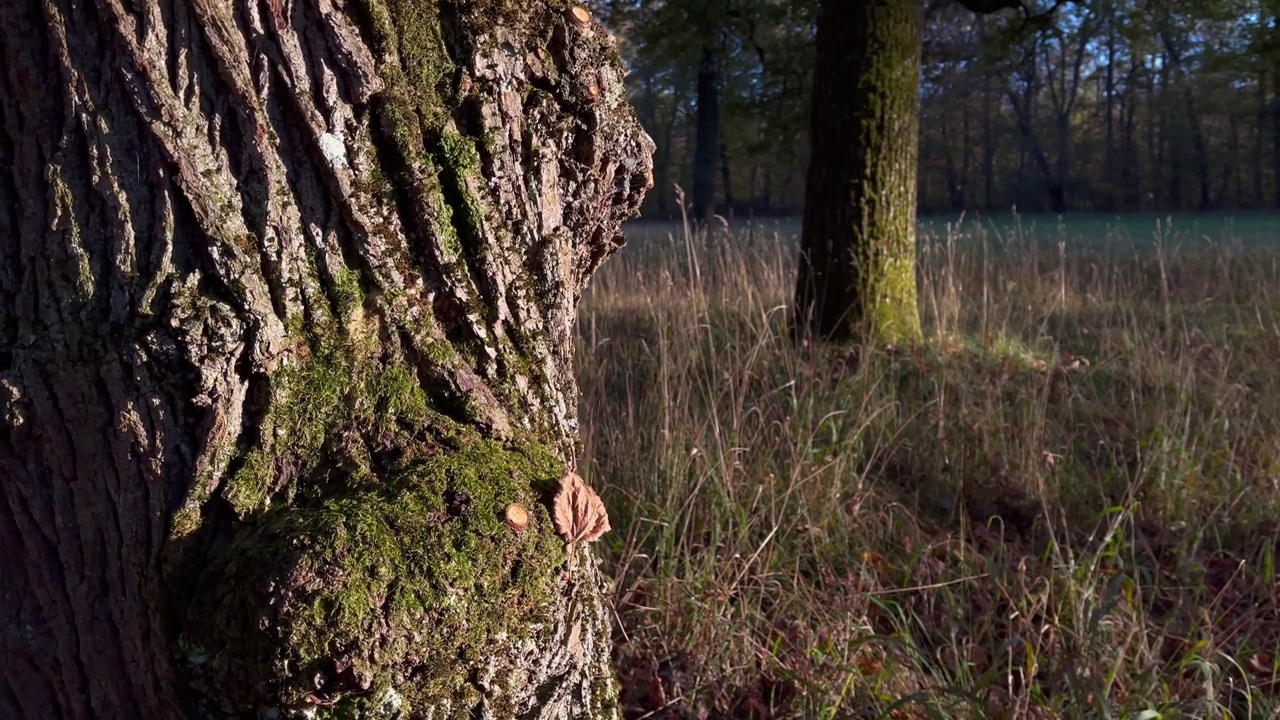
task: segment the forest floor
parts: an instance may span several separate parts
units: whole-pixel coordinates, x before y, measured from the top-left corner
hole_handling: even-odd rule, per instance
[[[1120,225],[1099,220],[922,223],[920,284],[927,342],[895,351],[793,346],[786,331],[794,268],[794,223],[692,237],[677,226],[635,225],[626,251],[606,264],[582,301],[578,348],[584,452],[579,471],[606,499],[614,530],[598,545],[616,581],[617,650],[627,718],[1276,718],[1280,707],[1280,222],[1275,216],[1249,226],[1213,221],[1211,230],[1145,218]]]

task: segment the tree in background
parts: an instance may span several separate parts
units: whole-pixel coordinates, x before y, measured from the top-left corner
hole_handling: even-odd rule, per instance
[[[660,138],[668,153],[657,160],[658,181],[666,182],[675,121],[668,113],[688,110],[693,117],[691,211],[695,221],[708,221],[716,209],[716,176],[721,154],[721,110],[722,76],[731,0],[677,0],[673,2],[642,1],[634,3],[609,3],[606,12],[610,23],[634,43],[643,46],[645,54],[628,57],[637,80],[641,122]],[[670,108],[659,120],[659,96],[663,90],[671,91]]]
[[[816,339],[839,341],[861,338],[879,344],[917,341],[921,334],[915,275],[915,222],[921,32],[924,14],[922,3],[897,0],[823,0],[818,20],[810,128],[810,157],[805,194],[795,306],[797,330]]]
[[[920,139],[917,201],[921,214],[954,216],[961,211],[992,213],[1183,211],[1265,208],[1276,203],[1280,144],[1275,11],[1273,0],[1191,0],[1159,4],[1138,0],[1039,1],[1018,12],[994,13],[1015,3],[999,0],[935,1],[929,3],[923,26]],[[734,0],[720,9],[726,21],[718,42],[719,172],[704,159],[702,177],[714,177],[716,211],[744,217],[801,214],[809,150],[808,134],[816,13],[815,0]],[[673,187],[693,188],[697,127],[696,83],[701,47],[686,19],[694,0],[603,0],[632,71],[628,81],[644,124],[656,141],[655,190],[647,196],[646,218],[678,216]]]
[[[916,280],[916,228],[921,52],[925,10],[923,3],[885,0],[823,0],[819,13],[811,109],[810,150],[795,299],[796,335],[832,341],[858,340],[880,345],[916,342],[922,339]],[[1014,0],[959,0],[964,9],[981,15],[1021,8],[1020,20],[1009,28],[1016,33],[1046,29],[1062,1],[1039,13]],[[1073,103],[1064,86],[1054,97],[1060,106],[1060,138],[1066,143],[1065,125]],[[1079,44],[1070,89],[1077,90],[1084,40]],[[962,191],[952,185],[952,203],[963,205]],[[1066,173],[1066,147],[1061,150],[1058,173]]]
[[[1279,196],[1280,130],[1273,0],[1200,0],[1152,5],[1138,0],[1045,0],[1024,5],[1013,0],[930,1],[920,28],[923,37],[915,201],[920,213],[955,215],[960,212],[1176,211],[1263,207]],[[809,142],[805,128],[818,121],[810,111],[837,109],[810,94],[817,16],[809,0],[736,0],[724,6],[718,94],[721,173],[717,181],[717,208],[738,213],[783,214],[814,211],[821,203],[811,198],[807,210],[801,177],[812,182],[810,172],[831,173],[808,163],[812,151],[839,153],[840,142]],[[632,68],[631,87],[659,148],[649,217],[669,216],[676,211],[671,187],[701,178],[701,195],[709,188],[709,149],[696,162],[698,46],[687,30],[692,0],[610,2],[613,14],[632,18],[625,50]],[[797,286],[797,303],[829,334],[851,318],[846,305],[825,320],[816,314],[818,276],[810,262]],[[909,297],[911,284],[903,272],[900,298]],[[813,246],[810,258],[829,252],[825,246]],[[818,156],[835,170],[843,162]],[[841,272],[851,281],[852,265]],[[703,212],[708,200],[694,203]]]
[[[638,0],[623,2],[604,0],[597,4],[622,41],[620,47],[630,70],[629,85],[642,122],[657,142],[654,191],[648,195],[645,217],[670,217],[679,215],[674,192],[676,184],[690,190],[691,214],[704,219],[712,212],[788,213],[799,208],[807,150],[804,146],[814,34],[814,0]]]
[[[1021,32],[1016,14],[974,18],[956,10],[933,13],[926,22],[919,203],[922,214],[951,213],[960,208],[993,212],[1056,212],[1215,211],[1262,208],[1272,203],[1277,185],[1273,150],[1279,147],[1271,69],[1277,57],[1269,38],[1275,27],[1269,3],[1256,0],[1201,0],[1150,4],[1139,0],[1092,0],[1060,4],[1052,22],[1034,32]],[[953,182],[963,176],[965,156],[983,159],[970,168],[970,183]],[[952,189],[964,186],[960,204]]]
[[[349,4],[7,0],[0,10],[0,456],[0,718],[44,719],[293,717],[608,718],[617,714],[602,577],[579,540],[601,530],[602,516],[574,475],[576,391],[571,360],[576,302],[594,270],[623,244],[619,223],[635,214],[650,182],[652,143],[634,120],[611,35],[565,1],[361,0]],[[558,487],[574,492],[577,512],[547,513]]]

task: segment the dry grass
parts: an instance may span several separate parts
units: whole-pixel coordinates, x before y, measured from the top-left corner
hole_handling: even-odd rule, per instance
[[[776,235],[694,237],[638,227],[626,252],[606,265],[584,299],[580,319],[581,420],[586,444],[580,471],[604,496],[616,529],[600,544],[616,578],[617,642],[628,717],[846,718],[885,717],[1101,718],[1276,717],[1280,707],[1280,581],[1276,578],[1280,505],[1280,252],[1226,242],[1197,248],[1168,227],[1078,242],[1061,228],[1065,241],[971,224],[922,239],[921,288],[928,343],[897,352],[792,346],[785,332],[793,269],[793,239]]]

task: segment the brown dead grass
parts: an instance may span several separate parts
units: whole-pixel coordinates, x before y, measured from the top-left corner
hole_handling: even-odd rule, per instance
[[[580,471],[605,499],[615,528],[600,544],[616,578],[617,644],[628,718],[1095,717],[1275,717],[1280,705],[1280,585],[1275,568],[1280,538],[1280,251],[1244,248],[1229,241],[1207,249],[1179,249],[1177,229],[1159,228],[1155,243],[1121,252],[1063,234],[1063,244],[972,224],[923,239],[920,298],[930,338],[923,347],[895,352],[792,346],[785,331],[794,263],[790,238],[639,234],[593,283],[580,311],[581,422],[586,443]]]

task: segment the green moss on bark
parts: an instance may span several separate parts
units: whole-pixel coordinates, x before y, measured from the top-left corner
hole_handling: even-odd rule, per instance
[[[803,334],[834,341],[862,340],[876,345],[919,342],[921,331],[917,296],[915,219],[919,100],[919,57],[923,19],[920,4],[887,0],[871,0],[855,3],[823,2],[818,34],[814,71],[812,157],[806,183],[806,203],[796,297],[797,329]]]
[[[468,188],[468,181],[480,183],[480,159],[474,141],[455,132],[447,130],[441,134],[439,159],[441,167],[440,179],[443,186],[443,206],[451,208],[450,217],[442,225],[452,225],[448,230],[454,241],[455,255],[458,259],[469,258],[474,259],[483,253],[485,218],[484,210],[477,201],[472,190]]]
[[[307,332],[302,362],[279,369],[272,379],[270,409],[260,426],[261,436],[219,492],[244,525],[222,549],[197,549],[190,564],[172,577],[183,582],[178,619],[179,665],[192,689],[208,693],[199,702],[232,714],[274,708],[288,716],[378,718],[430,706],[438,717],[467,717],[480,701],[502,704],[501,689],[478,687],[472,673],[490,657],[501,658],[500,666],[518,666],[519,642],[552,623],[565,553],[544,506],[565,469],[551,449],[525,435],[503,445],[433,411],[414,368],[383,346],[376,316],[365,317],[358,275],[344,271],[328,293],[337,316],[315,320]],[[515,501],[530,509],[534,521],[519,534],[502,521],[506,506]],[[439,356],[426,362],[457,360],[448,345],[438,345]],[[183,536],[198,528],[198,516],[191,515]]]
[[[349,269],[343,269],[338,275],[332,292],[335,311],[338,319],[349,323],[364,300],[364,292],[361,287],[358,273]]]
[[[199,581],[181,641],[188,670],[200,686],[219,688],[227,711],[274,706],[299,709],[329,701],[368,702],[395,688],[405,706],[453,707],[452,717],[465,717],[481,698],[469,672],[489,654],[507,651],[539,625],[548,623],[564,550],[538,497],[563,474],[559,460],[534,446],[513,449],[476,438],[463,447],[403,464],[380,485],[339,494],[311,506],[267,512]],[[533,510],[528,530],[518,534],[502,521],[505,507],[515,501]]]
[[[276,493],[287,499],[300,491],[309,494],[325,494],[329,475],[320,471],[329,468],[360,477],[370,472],[363,435],[384,438],[387,445],[405,442],[430,419],[442,425],[444,421],[434,415],[413,368],[404,359],[383,360],[373,355],[378,348],[370,341],[378,336],[354,310],[359,303],[352,303],[343,331],[332,329],[329,336],[316,342],[311,354],[297,366],[281,368],[273,378],[271,410],[261,422],[259,442],[247,452],[221,494],[244,520],[269,508]],[[352,484],[351,476],[340,481],[343,485]]]

